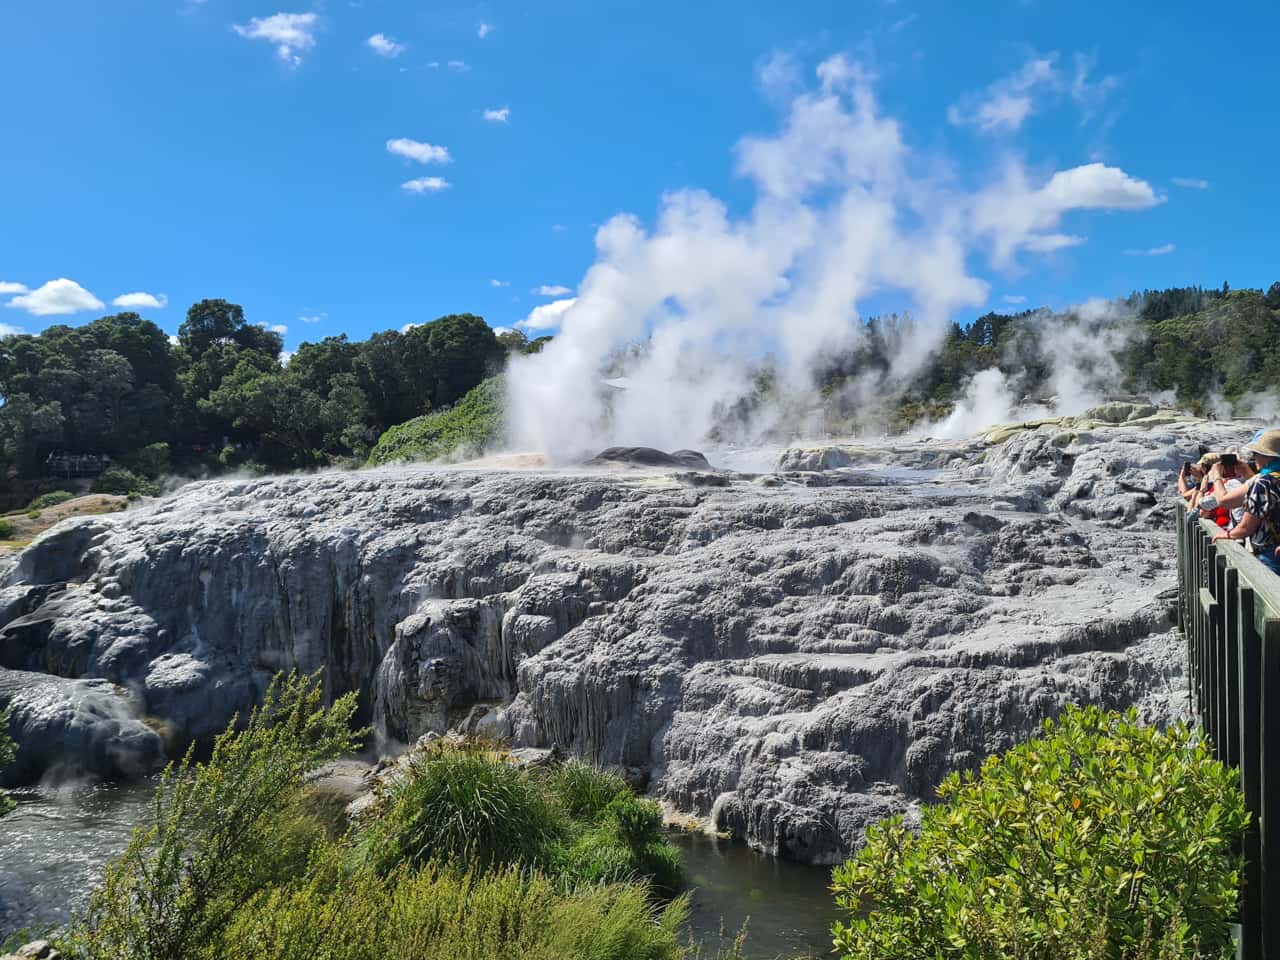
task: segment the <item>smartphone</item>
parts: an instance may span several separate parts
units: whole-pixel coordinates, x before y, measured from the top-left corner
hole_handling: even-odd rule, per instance
[[[1220,462],[1223,467],[1235,467],[1238,463],[1238,455],[1231,453],[1225,453],[1221,455]]]

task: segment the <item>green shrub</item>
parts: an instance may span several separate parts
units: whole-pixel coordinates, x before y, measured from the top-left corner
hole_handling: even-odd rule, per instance
[[[153,443],[133,452],[127,459],[127,466],[136,473],[154,480],[169,472],[171,463],[171,451],[168,443],[162,442]]]
[[[309,859],[309,848],[323,839],[323,827],[300,818],[294,802],[308,772],[355,748],[359,736],[348,727],[357,705],[352,694],[322,709],[319,676],[274,681],[263,702],[240,731],[234,721],[216,740],[208,763],[195,766],[190,750],[182,762],[169,767],[156,793],[154,824],[136,831],[124,854],[107,867],[101,886],[92,894],[86,916],[69,937],[67,947],[75,956],[105,960],[181,960],[188,957],[221,955],[214,950],[240,907],[258,894],[301,873]]]
[[[37,511],[60,504],[75,498],[76,494],[63,490],[57,490],[40,495],[33,500],[28,506],[28,510],[35,510]]]
[[[1134,712],[1124,716],[1073,707],[1056,723],[1046,722],[1044,737],[987,760],[978,779],[950,776],[939,789],[940,804],[926,808],[918,837],[895,818],[869,830],[866,847],[832,874],[837,903],[850,919],[834,926],[835,947],[847,958],[1062,958],[1068,960],[1146,956],[1173,957],[1220,956],[1229,948],[1229,923],[1236,910],[1241,860],[1235,852],[1248,819],[1236,775],[1217,762],[1184,725],[1163,731],[1138,725]]]
[[[370,466],[409,460],[425,461],[472,456],[500,440],[504,421],[505,387],[501,376],[482,381],[450,408],[429,413],[393,426],[382,434],[369,457]]]
[[[626,783],[618,776],[599,769],[589,763],[573,760],[555,767],[546,778],[547,787],[573,819],[594,821],[601,816],[609,802],[619,795],[629,792]]]
[[[618,882],[644,880],[660,895],[672,896],[684,887],[683,865],[678,852],[665,838],[661,808],[652,801],[622,793],[609,802],[603,812],[598,826],[582,835],[569,849],[564,869],[570,876],[590,882]]]
[[[599,885],[565,891],[545,876],[512,866],[486,873],[470,873],[432,863],[415,872],[401,868],[385,876],[365,867],[351,874],[334,862],[321,864],[303,884],[276,889],[250,903],[236,919],[218,956],[230,960],[252,960],[269,955],[274,960],[384,960],[389,957],[487,960],[677,960],[683,956],[678,929],[687,914],[687,901],[680,900],[656,909],[639,887]]]
[[[159,494],[158,486],[153,482],[132,472],[123,466],[116,465],[107,469],[94,480],[91,489],[95,493],[126,496],[133,491],[149,496],[155,496]]]
[[[12,538],[14,533],[13,523],[6,518],[0,518],[0,540],[7,540]]]
[[[421,865],[434,859],[481,869],[513,863],[543,867],[551,861],[556,845],[571,831],[567,816],[551,802],[529,775],[496,752],[440,743],[416,754],[410,761],[408,777],[392,784],[358,841],[366,859],[384,873],[402,863]]]

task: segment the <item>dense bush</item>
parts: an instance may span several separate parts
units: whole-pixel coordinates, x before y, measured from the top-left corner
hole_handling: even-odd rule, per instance
[[[56,490],[41,495],[32,500],[28,506],[28,510],[42,510],[68,501],[75,498],[76,494],[63,490]]]
[[[1241,861],[1236,851],[1248,818],[1235,774],[1213,760],[1206,746],[1181,725],[1164,732],[1137,724],[1135,715],[1108,714],[1093,708],[1069,708],[1059,722],[1046,722],[1044,737],[987,760],[977,779],[950,776],[938,790],[941,803],[926,808],[918,836],[895,818],[869,830],[866,847],[833,874],[837,902],[850,918],[834,927],[835,944],[844,957],[871,960],[930,958],[1058,958],[1074,960],[1144,956],[1171,958],[1224,955],[1229,949],[1229,923],[1236,909]]]
[[[619,795],[629,793],[626,783],[616,775],[602,770],[590,764],[574,760],[555,767],[546,777],[546,785],[572,818],[583,820],[596,820],[603,814],[610,801]]]
[[[683,867],[678,852],[663,836],[662,812],[656,803],[622,792],[607,804],[600,818],[600,824],[582,835],[569,850],[565,871],[571,876],[592,882],[617,882],[640,879],[647,880],[659,895],[672,896],[683,887]]]
[[[239,731],[234,723],[218,738],[208,764],[194,765],[189,758],[167,772],[157,796],[155,824],[136,833],[124,855],[110,866],[84,917],[58,945],[76,960],[358,960],[471,958],[475,960],[680,960],[688,955],[678,933],[689,906],[684,898],[657,904],[647,883],[584,883],[555,869],[564,859],[562,844],[583,828],[560,806],[546,782],[516,767],[503,755],[481,747],[438,746],[415,758],[403,785],[382,796],[354,834],[346,828],[345,801],[308,783],[308,771],[353,747],[360,733],[348,729],[355,703],[350,696],[323,710],[317,678],[294,678],[271,687],[264,704]],[[624,794],[607,804],[599,822],[641,846],[659,840],[653,806]]]
[[[403,461],[427,461],[445,459],[459,459],[474,455],[500,439],[504,420],[504,382],[502,377],[493,377],[477,385],[452,407],[418,417],[392,427],[380,437],[369,458],[369,464],[377,465]]]
[[[116,465],[107,469],[94,480],[91,489],[95,493],[117,495],[126,495],[134,491],[151,497],[158,494],[158,487],[154,482],[138,475],[124,467]]]
[[[240,908],[262,892],[303,872],[311,848],[324,833],[320,828],[298,823],[294,801],[308,772],[356,747],[358,736],[348,725],[356,707],[354,694],[340,699],[329,709],[322,708],[320,679],[295,677],[274,684],[241,731],[233,724],[216,740],[208,764],[194,765],[191,753],[167,771],[157,793],[155,823],[136,832],[122,857],[107,867],[101,887],[92,894],[86,917],[69,944],[76,956],[106,960],[183,960],[188,957],[219,956],[224,936]]]
[[[11,539],[14,532],[14,528],[12,522],[6,518],[0,518],[0,540],[4,540]]]
[[[338,863],[328,863],[313,871],[305,883],[277,889],[250,904],[238,917],[227,939],[227,960],[255,960],[266,955],[276,960],[383,960],[390,957],[411,960],[509,960],[677,960],[683,956],[678,929],[688,910],[683,899],[659,909],[650,904],[642,887],[623,885],[590,885],[567,890],[541,874],[510,866],[481,874],[433,864],[416,871],[399,869],[384,877],[367,868],[348,875]]]
[[[368,861],[383,872],[400,864],[422,865],[436,859],[483,870],[495,865],[520,864],[545,867],[551,862],[555,846],[567,836],[570,827],[562,811],[553,806],[528,774],[494,752],[442,743],[417,753],[410,761],[407,777],[393,784],[358,841]]]

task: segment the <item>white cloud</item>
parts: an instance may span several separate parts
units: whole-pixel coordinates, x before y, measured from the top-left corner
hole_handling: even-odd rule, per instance
[[[564,225],[559,223],[554,223],[551,228],[552,232],[561,233],[565,232],[568,228]]]
[[[1185,188],[1201,190],[1206,190],[1210,187],[1210,183],[1207,179],[1182,177],[1173,177],[1172,182],[1174,185]]]
[[[0,295],[4,295],[23,294],[29,292],[28,287],[21,283],[6,281],[0,281]]]
[[[466,62],[461,60],[449,60],[446,65],[451,70],[457,72],[467,72],[470,68]]]
[[[295,351],[281,351],[278,360],[281,367],[288,367],[295,354]]]
[[[1055,64],[1058,54],[1052,53],[1043,57],[1033,57],[1017,72],[992,84],[982,92],[968,95],[948,108],[947,120],[954,125],[973,125],[985,131],[1018,130],[1027,117],[1034,113],[1036,96],[1040,91],[1060,89],[1062,80]]]
[[[0,337],[23,334],[25,332],[19,327],[0,322]]]
[[[415,323],[410,322],[403,325],[400,329],[400,334],[407,334],[411,330],[417,327],[421,326],[421,324]]]
[[[1013,305],[1019,305],[1023,304],[1027,301],[1027,297],[1023,295],[1004,295],[1002,299],[1005,303]]]
[[[496,279],[490,279],[489,282],[490,286],[496,288],[503,288],[510,286],[509,281],[504,281]]]
[[[395,138],[387,141],[386,148],[388,152],[423,164],[438,163],[442,164],[451,162],[451,157],[447,147],[435,145],[406,138]]]
[[[278,58],[291,66],[297,66],[301,61],[298,51],[308,50],[314,46],[315,40],[314,34],[318,24],[318,16],[314,13],[278,13],[265,18],[252,18],[248,25],[233,25],[234,31],[243,37],[251,39],[263,39],[276,44],[276,51]]]
[[[889,33],[898,33],[910,25],[918,19],[917,13],[913,13],[897,20],[890,25],[888,29]]]
[[[1176,247],[1172,242],[1159,246],[1143,249],[1128,249],[1123,252],[1129,256],[1161,256],[1169,254],[1175,251]]]
[[[180,340],[178,336],[173,334],[169,334],[167,338],[170,345],[175,347],[180,345]]]
[[[515,326],[532,331],[542,331],[559,327],[565,314],[577,303],[577,298],[568,298],[555,301],[535,307],[523,320],[517,322]]]
[[[492,122],[507,123],[509,119],[510,111],[509,107],[501,107],[503,108],[489,109],[484,110],[484,120]]]
[[[288,327],[283,324],[276,324],[272,325],[265,322],[259,322],[258,326],[277,334],[283,336],[288,333]]]
[[[1003,180],[985,189],[974,199],[971,213],[975,234],[989,238],[992,244],[994,265],[1004,267],[1019,249],[1045,253],[1084,243],[1085,237],[1055,232],[1064,214],[1073,210],[1097,209],[1114,210],[1137,210],[1149,208],[1163,202],[1164,198],[1156,195],[1149,183],[1132,177],[1119,168],[1093,163],[1055,173],[1046,183],[1037,188],[1028,183],[1025,171],[1019,165],[1008,166]]]
[[[35,316],[60,315],[72,314],[83,311],[103,309],[105,304],[74,281],[66,278],[60,278],[47,282],[37,289],[26,294],[15,297],[8,302],[7,307],[22,309]]]
[[[404,52],[407,47],[382,33],[376,33],[368,38],[366,42],[369,47],[380,56],[387,58],[395,58]]]
[[[414,193],[438,192],[447,189],[450,185],[448,181],[441,177],[432,176],[413,179],[400,184],[403,190]]]
[[[513,328],[502,326],[494,327],[492,329],[495,336],[514,332]]]
[[[477,32],[479,38],[483,39],[494,30],[494,26],[491,24],[483,22],[479,24]]]
[[[561,297],[572,292],[570,288],[562,285],[542,285],[530,291],[540,296],[555,297]]]
[[[155,295],[139,291],[118,296],[112,302],[114,306],[128,308],[164,309],[168,303],[168,297],[164,294]]]
[[[315,315],[300,315],[298,318],[299,321],[306,324],[314,324],[319,323],[328,318],[328,313],[322,312]]]

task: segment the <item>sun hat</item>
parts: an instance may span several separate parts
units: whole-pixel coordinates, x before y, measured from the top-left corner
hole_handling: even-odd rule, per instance
[[[1207,470],[1220,460],[1222,454],[1216,453],[1205,453],[1195,465],[1200,468]]]
[[[1280,429],[1270,429],[1263,432],[1245,447],[1246,451],[1259,455],[1271,458],[1280,458]]]

